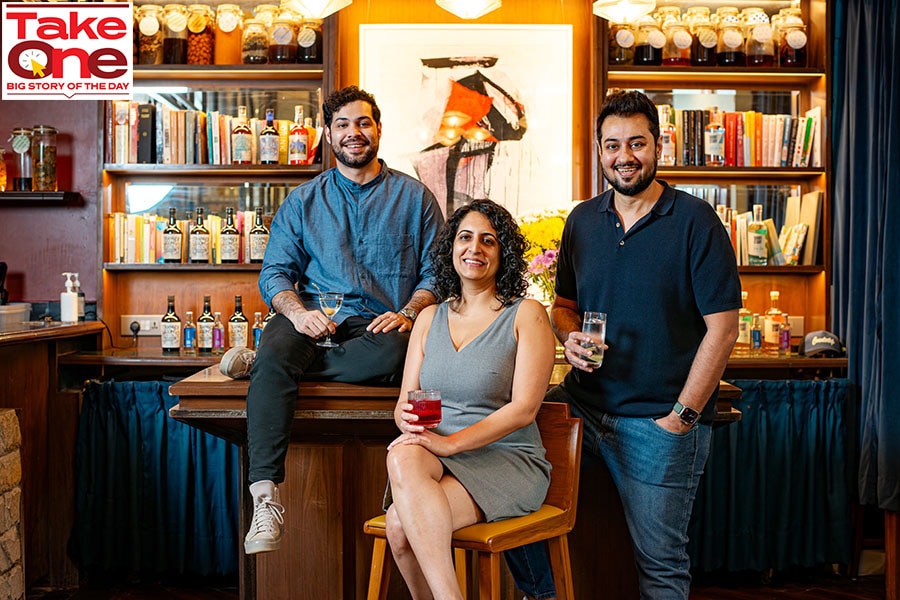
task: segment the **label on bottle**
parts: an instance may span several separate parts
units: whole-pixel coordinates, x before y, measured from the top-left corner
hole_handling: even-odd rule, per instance
[[[196,337],[197,329],[193,327],[185,327],[183,332],[184,342],[184,349],[191,349],[196,348]]]
[[[169,11],[166,16],[166,26],[170,31],[178,33],[184,30],[187,25],[187,16],[180,12]]]
[[[743,36],[740,32],[734,29],[730,29],[723,32],[723,42],[728,48],[733,49],[743,46],[744,41]]]
[[[181,342],[181,322],[167,322],[163,321],[161,324],[161,345],[163,349],[176,349],[180,348]]]
[[[660,163],[667,166],[674,166],[675,162],[676,150],[675,137],[674,133],[667,131],[662,131],[660,135],[662,149],[661,154]]]
[[[619,29],[615,35],[616,44],[622,48],[630,48],[634,45],[635,39],[633,32],[627,29]]]
[[[274,164],[278,163],[279,139],[277,135],[260,135],[259,142],[260,162],[265,163],[270,163]]]
[[[717,128],[719,129],[704,132],[704,142],[707,155],[716,156],[722,156],[724,153],[724,128]]]
[[[752,36],[754,40],[761,43],[765,43],[772,40],[773,34],[772,27],[768,24],[760,24],[753,27]]]
[[[139,29],[141,34],[147,37],[151,37],[157,34],[160,28],[160,24],[158,20],[155,16],[146,16],[139,21]]]
[[[751,323],[749,318],[746,319],[742,318],[739,321],[739,334],[737,339],[737,343],[744,345],[749,345],[751,341],[750,337]]]
[[[209,261],[210,242],[210,238],[209,234],[192,234],[190,237],[189,250],[190,260],[195,261]]]
[[[215,327],[215,324],[213,327],[213,350],[220,350],[224,348],[224,328],[220,327]]]
[[[767,265],[767,233],[765,229],[748,232],[748,261],[750,265],[759,266],[763,266]]]
[[[800,49],[806,46],[807,42],[807,36],[805,32],[799,29],[797,30],[789,31],[785,36],[785,40],[790,47],[794,49]]]
[[[263,328],[261,327],[253,327],[253,341],[254,343],[253,348],[258,350],[260,341]]]
[[[199,349],[204,350],[211,350],[213,346],[213,338],[214,322],[198,322],[197,327],[197,344]]]
[[[699,42],[703,47],[708,48],[713,48],[717,46],[717,37],[715,31],[711,29],[702,29],[697,31],[696,35]]]
[[[297,133],[291,133],[289,137],[289,149],[288,147],[289,164],[306,164],[308,157],[308,136],[299,132]]]
[[[239,261],[240,243],[240,235],[220,235],[220,250],[221,260],[226,261]]]
[[[250,134],[246,133],[236,133],[232,135],[232,148],[233,162],[246,164],[251,162],[252,157],[251,138]]]
[[[182,258],[182,250],[181,246],[182,242],[182,234],[169,233],[169,234],[164,233],[162,237],[163,239],[163,250],[162,255],[164,260],[175,260],[180,261]]]
[[[259,261],[263,260],[269,236],[268,234],[258,233],[250,233],[250,243],[249,252],[251,261]]]
[[[655,30],[649,32],[648,37],[648,41],[651,46],[657,49],[662,49],[665,45],[666,39],[664,34],[660,31]]]
[[[774,347],[778,347],[780,342],[780,335],[782,320],[780,316],[774,317],[767,317],[765,321],[765,330],[764,337],[765,343]]]
[[[239,20],[237,14],[231,11],[221,12],[220,10],[217,20],[217,26],[220,31],[227,33],[233,31],[237,27]]]
[[[248,343],[248,333],[249,325],[245,322],[228,322],[228,334],[230,347],[247,347]]]
[[[297,37],[298,45],[304,48],[309,48],[315,43],[316,39],[316,34],[315,30],[307,27],[303,27],[299,32]]]
[[[688,31],[684,30],[680,30],[675,32],[672,39],[676,47],[683,50],[691,47],[692,43],[692,36]]]

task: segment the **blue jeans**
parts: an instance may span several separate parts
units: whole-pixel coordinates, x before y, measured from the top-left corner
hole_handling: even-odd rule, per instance
[[[624,418],[590,411],[578,406],[564,388],[558,386],[547,393],[545,400],[570,402],[573,415],[584,419],[583,449],[603,459],[621,498],[629,531],[631,535],[639,580],[640,597],[653,600],[688,599],[690,586],[690,560],[686,550],[688,540],[687,531],[696,492],[709,452],[711,429],[709,425],[699,424],[684,434],[675,434],[663,429],[650,418]],[[506,552],[507,563],[519,589],[535,598],[552,598],[555,594],[545,544],[539,543]]]

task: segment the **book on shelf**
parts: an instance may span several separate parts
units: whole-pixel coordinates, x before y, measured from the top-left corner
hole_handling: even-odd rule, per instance
[[[805,113],[806,117],[812,119],[811,134],[812,136],[810,158],[806,165],[816,168],[820,168],[823,166],[822,147],[822,106],[815,106]]]
[[[767,239],[767,261],[769,265],[776,266],[784,266],[786,263],[781,244],[780,244],[773,219],[768,218],[763,221],[766,225]]]
[[[791,167],[800,167],[802,159],[804,142],[807,127],[808,117],[804,116],[800,116],[798,119],[798,125],[791,163]]]
[[[805,194],[801,197],[799,221],[808,225],[808,229],[806,235],[806,241],[803,248],[800,264],[805,265],[815,265],[817,260],[821,216],[823,199],[823,194],[819,191],[813,191]]]
[[[140,164],[152,164],[156,162],[155,124],[156,116],[156,106],[151,103],[139,104],[138,111],[138,128],[137,157],[136,162]]]
[[[129,121],[130,101],[126,100],[113,100],[113,121],[114,125],[113,148],[113,162],[117,164],[124,164],[128,162],[128,153],[130,132]]]

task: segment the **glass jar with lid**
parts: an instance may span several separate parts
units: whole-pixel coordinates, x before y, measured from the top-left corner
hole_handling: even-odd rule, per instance
[[[138,64],[162,64],[163,60],[162,47],[163,43],[162,22],[162,8],[157,5],[148,4],[141,6],[138,10]]]
[[[260,4],[253,9],[254,17],[263,22],[267,29],[271,27],[278,15],[279,6],[273,4]]]
[[[744,39],[737,7],[720,7],[717,11],[717,65],[722,66],[745,66]]]
[[[694,17],[691,24],[692,41],[691,58],[691,64],[694,66],[715,66],[717,63],[717,44],[718,42],[716,30],[709,17],[707,8],[707,14]]]
[[[277,18],[273,23],[269,30],[268,61],[271,64],[278,64],[295,63],[297,59],[298,45],[292,21],[288,19]]]
[[[692,38],[691,33],[680,18],[669,18],[666,22],[663,28],[666,38],[666,42],[663,48],[662,59],[662,64],[668,66],[690,66],[691,62]]]
[[[31,154],[33,178],[32,183],[32,191],[48,191],[53,192],[57,191],[57,129],[51,126],[43,125],[35,125],[32,129],[32,150]]]
[[[662,62],[662,50],[665,45],[665,36],[654,18],[648,15],[641,18],[638,22],[638,28],[635,37],[634,65],[651,66],[659,66]]]
[[[32,130],[29,128],[13,128],[11,137],[9,139],[13,151],[16,155],[16,163],[17,171],[14,176],[12,190],[15,191],[32,191],[32,167],[31,146]]]
[[[783,67],[806,67],[808,63],[806,26],[799,16],[789,15],[784,17],[779,27],[778,49],[779,65]]]
[[[772,67],[775,63],[775,49],[772,30],[768,16],[761,8],[751,8],[746,10],[744,14],[745,44],[745,57],[747,66],[760,67]]]
[[[241,10],[236,4],[222,4],[218,6],[216,17],[216,33],[214,51],[214,64],[219,65],[233,65],[242,63],[242,49],[243,15]]]
[[[706,6],[692,6],[687,9],[683,18],[683,20],[688,28],[692,30],[695,22],[703,19],[710,20],[710,9]]]
[[[268,33],[262,21],[254,18],[244,20],[243,34],[241,50],[242,60],[242,64],[266,64],[268,61],[268,50],[269,44]]]
[[[188,12],[186,6],[179,4],[166,4],[164,10],[163,64],[187,64],[187,24]]]
[[[627,65],[632,64],[633,60],[635,39],[634,31],[630,24],[626,23],[618,23],[610,22],[608,28],[608,64],[613,65]]]
[[[193,4],[188,7],[187,36],[187,64],[206,65],[212,64],[215,40],[215,14],[210,6],[202,4]]]
[[[297,63],[316,64],[323,62],[323,19],[304,19],[297,34],[298,50]]]
[[[680,8],[676,6],[664,6],[657,9],[653,16],[657,21],[661,28],[664,28],[666,23],[670,20],[675,19],[681,20],[682,17]]]

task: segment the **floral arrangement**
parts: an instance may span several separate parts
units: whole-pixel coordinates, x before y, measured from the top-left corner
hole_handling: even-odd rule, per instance
[[[524,258],[529,262],[528,273],[531,280],[543,296],[542,300],[549,303],[553,301],[555,295],[554,290],[559,248],[563,230],[569,209],[555,209],[520,218],[520,228],[529,245]]]

